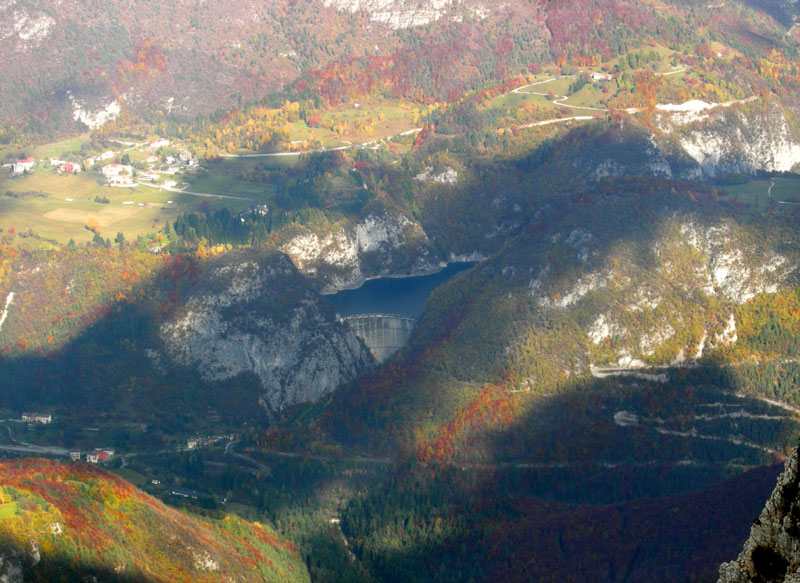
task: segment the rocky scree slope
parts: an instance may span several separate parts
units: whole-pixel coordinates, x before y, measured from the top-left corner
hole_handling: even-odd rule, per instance
[[[213,260],[181,309],[161,325],[160,332],[167,354],[178,363],[196,367],[207,380],[227,379],[250,371],[260,378],[263,388],[260,403],[271,412],[302,401],[313,401],[372,366],[373,362],[366,348],[347,327],[336,320],[332,306],[314,291],[285,255],[275,252],[252,250],[234,251]]]
[[[721,565],[718,583],[762,583],[795,582],[800,581],[800,461],[797,454],[800,450],[796,447],[785,465],[785,469],[759,517],[754,520],[750,534],[737,560]]]

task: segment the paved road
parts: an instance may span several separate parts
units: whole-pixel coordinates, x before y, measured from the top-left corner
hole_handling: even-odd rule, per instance
[[[571,105],[564,102],[569,99],[569,96],[560,95],[556,95],[552,102],[553,104],[569,108],[587,110],[599,112],[604,112],[608,111],[607,109],[584,106]],[[546,96],[549,94],[533,91],[522,91],[525,89],[536,86],[545,84],[562,78],[573,79],[574,75],[567,77],[557,77],[527,85],[512,90],[511,93],[524,94],[529,94],[541,96]]]
[[[179,194],[186,194],[194,196],[210,198],[240,200],[249,201],[253,201],[253,199],[242,197],[227,195],[204,193],[195,192],[191,191],[165,187],[162,185],[137,182],[136,185],[162,190]]]
[[[64,448],[47,446],[23,445],[0,445],[0,451],[6,451],[16,453],[21,453],[37,455],[45,455],[68,456],[70,451]]]
[[[396,137],[404,136],[413,134],[422,130],[422,128],[415,128],[368,142],[358,143],[354,143],[346,142],[347,145],[330,148],[322,148],[315,150],[291,152],[278,152],[250,154],[221,154],[221,157],[228,158],[254,158],[298,156],[302,154],[313,153],[318,153],[332,151],[339,151],[357,148],[363,148],[376,145],[382,142],[390,140]]]
[[[777,200],[773,199],[778,204],[788,205],[793,206],[800,206],[800,203],[790,202]],[[775,185],[774,179],[770,179],[770,184],[768,190],[768,195],[772,200],[772,190]]]

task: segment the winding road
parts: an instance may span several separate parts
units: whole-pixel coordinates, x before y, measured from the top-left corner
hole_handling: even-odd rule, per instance
[[[778,204],[793,206],[800,206],[800,203],[792,202],[782,201],[775,199],[773,199],[772,195],[772,191],[775,184],[774,179],[770,179],[770,184],[768,190],[768,197]]]
[[[383,137],[372,141],[360,143],[351,143],[347,142],[347,145],[330,148],[322,148],[314,150],[308,150],[292,152],[280,152],[247,154],[221,154],[220,156],[226,158],[256,158],[298,156],[302,154],[315,153],[319,153],[331,151],[339,151],[357,148],[363,148],[376,145],[382,142],[391,140],[396,137],[411,135],[416,132],[422,131],[422,128],[413,128],[411,129],[388,136]],[[344,142],[344,140],[337,140]]]
[[[221,199],[227,199],[249,201],[253,201],[254,199],[229,195],[214,194],[208,193],[202,193],[167,187],[157,184],[152,184],[137,182],[137,186],[143,186],[175,193],[180,194],[187,194],[192,196]]]
[[[528,94],[548,97],[548,94],[534,91],[522,91],[525,89],[541,85],[562,79],[574,79],[573,75],[568,77],[556,77],[523,86],[512,90],[511,93],[522,94]],[[579,109],[600,112],[606,112],[609,110],[602,108],[598,108],[586,106],[578,106],[565,103],[566,100],[568,100],[570,96],[560,95],[555,95],[555,97],[552,101],[553,104],[573,109]]]

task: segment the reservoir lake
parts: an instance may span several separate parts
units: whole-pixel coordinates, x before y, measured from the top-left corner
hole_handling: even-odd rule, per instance
[[[476,264],[472,262],[453,262],[439,272],[427,275],[397,278],[379,278],[366,281],[361,287],[351,290],[345,290],[326,296],[334,305],[338,314],[343,317],[359,314],[395,314],[418,319],[430,293],[438,286],[448,281],[458,273]]]

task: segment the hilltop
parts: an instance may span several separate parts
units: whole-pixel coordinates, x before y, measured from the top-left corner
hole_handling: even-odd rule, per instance
[[[82,464],[65,465],[39,460],[19,460],[0,463],[3,479],[0,489],[0,572],[7,581],[42,581],[93,577],[108,581],[278,581],[304,582],[309,580],[308,574],[293,545],[285,541],[266,525],[249,523],[233,516],[216,519],[202,518],[173,509],[145,494],[120,478],[94,467]]]

